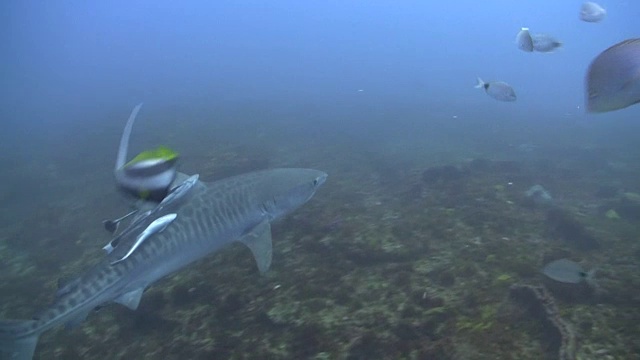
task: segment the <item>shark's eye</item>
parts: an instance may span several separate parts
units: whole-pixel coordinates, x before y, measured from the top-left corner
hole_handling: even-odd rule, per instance
[[[314,187],[318,185],[318,179],[317,178],[313,180],[313,185]]]

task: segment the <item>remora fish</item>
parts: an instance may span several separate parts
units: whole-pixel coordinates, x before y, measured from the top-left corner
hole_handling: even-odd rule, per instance
[[[76,325],[80,323],[94,308],[112,301],[124,305],[133,310],[137,308],[144,290],[156,281],[208,255],[237,240],[248,246],[256,260],[259,271],[264,272],[269,268],[272,256],[272,246],[270,222],[287,214],[307,202],[325,181],[328,174],[317,170],[281,168],[254,172],[209,183],[197,181],[186,191],[164,203],[158,205],[143,216],[136,219],[119,236],[119,240],[103,260],[88,271],[59,290],[53,304],[33,320],[0,320],[0,360],[26,360],[32,358],[40,334],[60,324]],[[168,215],[174,219],[164,228],[153,225],[154,221]],[[146,231],[145,239],[141,242],[140,235]],[[129,254],[130,250],[137,244],[137,248]]]

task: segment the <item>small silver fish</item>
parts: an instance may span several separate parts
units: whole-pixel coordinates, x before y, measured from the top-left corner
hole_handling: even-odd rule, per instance
[[[512,87],[508,84],[504,82],[500,81],[484,82],[481,78],[477,77],[477,84],[474,88],[484,88],[485,92],[490,96],[495,99],[500,101],[511,102],[516,101],[517,98],[515,92]]]
[[[640,38],[633,38],[621,42],[610,47],[598,55],[591,63],[588,69],[585,80],[586,106],[588,112],[597,113],[622,109],[640,102]]]
[[[533,50],[540,52],[551,52],[560,47],[562,43],[553,37],[549,35],[545,34],[531,34],[533,46]]]
[[[523,27],[517,35],[516,38],[516,43],[519,49],[526,52],[533,52],[534,48],[533,45],[533,41],[530,33],[528,28],[524,27]]]
[[[599,22],[605,18],[606,14],[606,10],[596,3],[588,1],[582,4],[579,16],[580,20],[587,22]]]
[[[544,266],[542,273],[551,279],[559,282],[573,284],[578,284],[585,280],[588,283],[592,283],[595,270],[587,272],[577,263],[568,259],[560,259],[551,262]]]
[[[538,205],[544,206],[553,205],[554,200],[553,199],[549,192],[540,185],[534,185],[525,192],[525,196],[533,202],[533,204]]]

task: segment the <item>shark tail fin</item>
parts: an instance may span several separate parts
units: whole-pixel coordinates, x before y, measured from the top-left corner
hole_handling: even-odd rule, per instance
[[[0,359],[21,360],[31,360],[35,351],[40,332],[29,331],[35,326],[36,320],[2,320],[0,323]]]

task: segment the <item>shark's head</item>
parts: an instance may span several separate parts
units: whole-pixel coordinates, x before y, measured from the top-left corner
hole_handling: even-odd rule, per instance
[[[266,175],[259,180],[260,184],[257,188],[261,189],[259,196],[260,198],[262,210],[272,219],[280,217],[294,210],[308,201],[315,193],[318,188],[325,182],[328,175],[322,171],[310,169],[294,168],[282,168],[280,169],[267,170]]]

